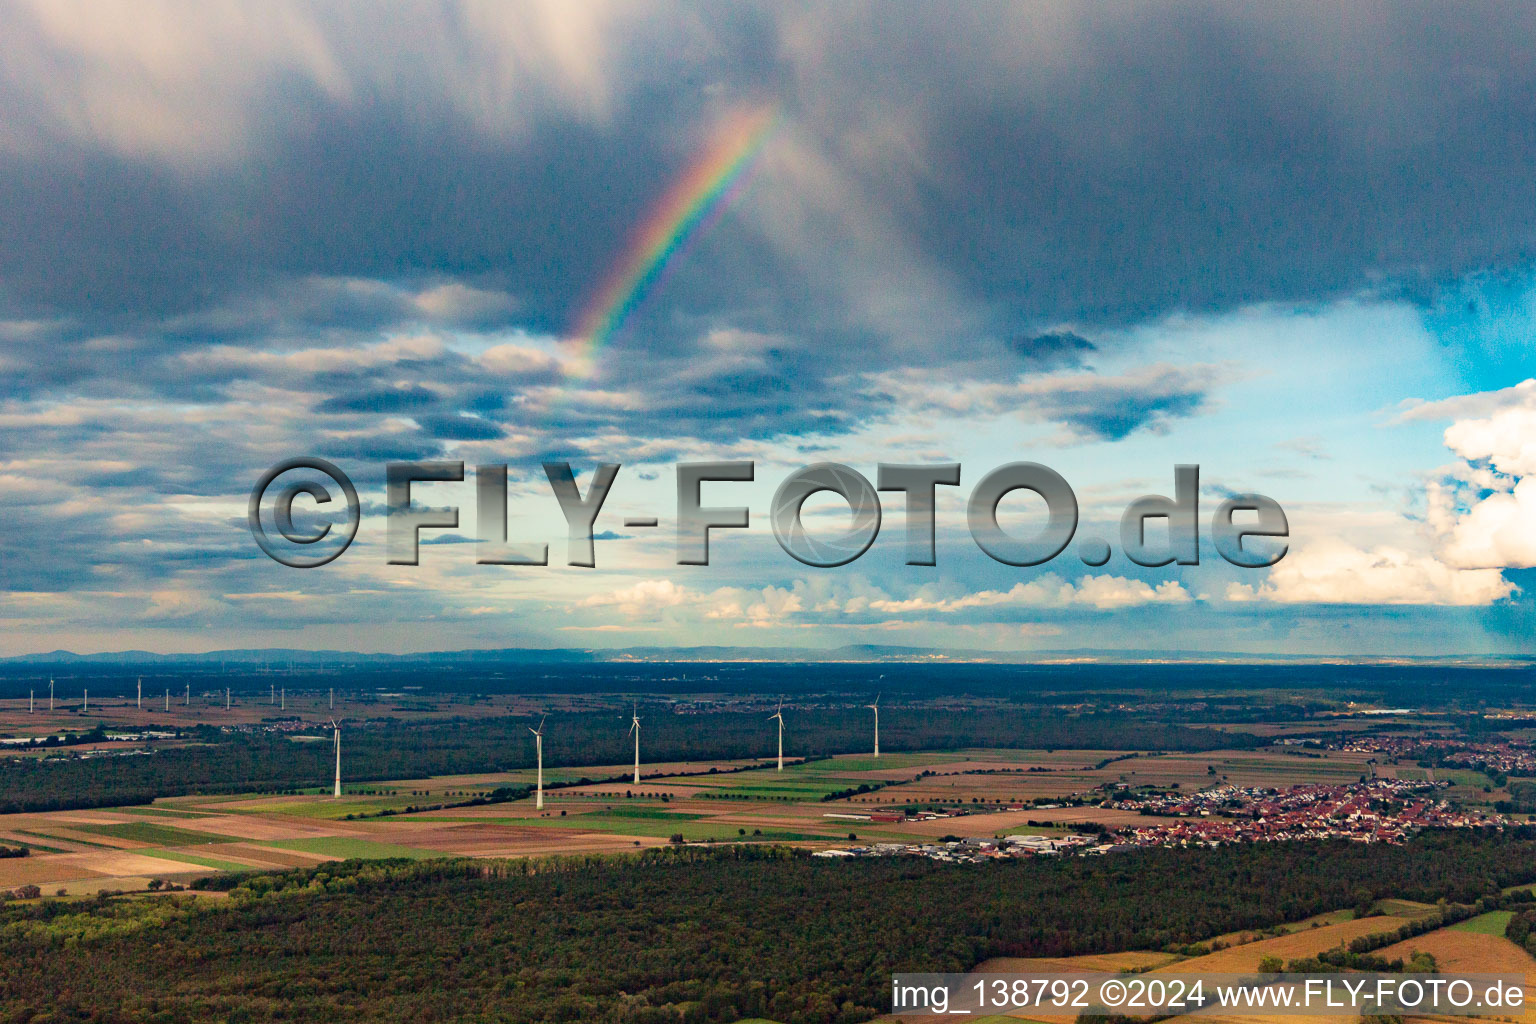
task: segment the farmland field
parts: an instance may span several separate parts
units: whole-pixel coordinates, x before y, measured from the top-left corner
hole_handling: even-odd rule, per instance
[[[435,852],[397,844],[354,837],[319,837],[308,839],[270,840],[262,844],[280,849],[316,854],[335,859],[361,858],[368,859],[401,858],[416,859],[427,859],[437,855]]]
[[[0,816],[0,837],[35,845],[25,867],[12,867],[10,877],[87,891],[95,879],[114,878],[118,887],[144,887],[153,876],[183,881],[209,872],[354,857],[454,855],[507,856],[649,847],[679,836],[686,842],[778,842],[815,846],[847,843],[851,834],[866,842],[931,842],[950,835],[998,837],[1023,831],[1060,836],[1074,827],[1141,826],[1147,819],[1135,813],[1094,806],[1108,788],[1200,788],[1218,783],[1279,786],[1357,780],[1364,771],[1364,755],[1342,752],[1306,757],[1241,749],[1185,753],[1124,750],[970,748],[791,760],[780,773],[771,760],[669,761],[643,764],[640,785],[628,777],[633,766],[613,762],[546,769],[545,808],[537,812],[528,798],[458,807],[503,787],[530,783],[528,769],[348,784],[340,800],[318,785],[300,793],[231,793],[171,797],[138,806]],[[829,818],[914,806],[943,806],[956,816],[896,822]],[[1088,806],[1036,806],[1087,797]],[[125,861],[121,853],[152,854]]]
[[[1508,924],[1513,915],[1513,911],[1502,910],[1489,912],[1451,926],[1449,930],[1475,933],[1502,937]]]

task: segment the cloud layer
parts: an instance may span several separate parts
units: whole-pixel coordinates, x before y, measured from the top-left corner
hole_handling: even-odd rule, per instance
[[[1528,4],[1451,8],[980,3],[942,11],[926,4],[406,3],[381,11],[298,3],[0,2],[0,570],[5,644],[117,643],[285,632],[400,624],[413,644],[539,642],[564,630],[657,629],[672,643],[711,629],[810,630],[996,629],[987,643],[1043,642],[1077,623],[1125,622],[1113,643],[1141,644],[1152,614],[1220,643],[1230,605],[1285,632],[1315,605],[1502,609],[1520,598],[1504,568],[1536,565],[1536,385],[1482,391],[1445,370],[1425,393],[1470,396],[1405,406],[1384,364],[1361,369],[1344,351],[1305,351],[1283,328],[1305,312],[1347,306],[1388,323],[1472,300],[1489,273],[1527,274],[1536,243],[1536,85],[1529,68],[1536,13]],[[276,459],[305,452],[345,464],[376,511],[382,461],[438,458],[509,463],[515,501],[545,494],[540,460],[623,461],[636,511],[669,497],[669,466],[684,459],[757,458],[765,480],[803,461],[1047,461],[1064,467],[1106,534],[1126,500],[1165,484],[1173,462],[1205,460],[1224,481],[1289,481],[1306,501],[1322,450],[1352,492],[1326,501],[1389,504],[1408,526],[1388,538],[1305,537],[1271,574],[1232,581],[1059,563],[1022,576],[970,561],[926,579],[882,562],[833,577],[800,576],[766,545],[745,545],[728,581],[665,579],[666,545],[610,531],[632,570],[598,581],[469,573],[440,547],[414,577],[382,568],[366,525],[355,556],[300,581],[259,557],[242,531],[246,488]],[[689,241],[585,376],[574,329],[665,194],[738,110],[766,105],[780,120],[737,197]],[[1457,465],[1438,475],[1423,509],[1417,477],[1445,455],[1413,432],[1438,419]],[[1312,402],[1315,381],[1366,378],[1339,419]],[[1240,313],[1274,330],[1209,329],[1217,342],[1195,351],[1180,328]],[[1390,468],[1352,441],[1371,430],[1392,431]],[[549,516],[518,523],[541,537]],[[958,502],[940,529],[958,532]]]

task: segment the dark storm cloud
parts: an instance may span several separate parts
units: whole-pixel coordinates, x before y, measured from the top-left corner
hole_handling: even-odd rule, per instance
[[[1417,288],[1472,269],[1509,263],[1532,252],[1536,183],[1526,171],[1536,134],[1536,78],[1528,61],[1536,15],[1528,5],[1479,5],[1477,19],[1446,5],[1236,7],[1200,4],[1112,7],[1085,5],[972,5],[958,12],[921,5],[725,6],[701,20],[657,8],[634,39],[607,39],[616,56],[603,89],[610,116],[594,118],[540,94],[516,130],[491,130],[461,109],[464,69],[419,70],[414,92],[327,89],[279,78],[229,98],[210,85],[209,110],[236,103],[253,123],[240,160],[181,160],[163,139],[151,154],[91,134],[0,158],[0,281],[16,306],[119,321],[206,309],[232,294],[313,276],[389,279],[421,274],[492,282],[515,298],[519,325],[562,331],[623,250],[632,229],[691,156],[728,100],[776,96],[795,131],[872,207],[890,213],[895,233],[945,272],[1005,338],[1021,323],[1146,317],[1171,308],[1215,309],[1261,300],[1305,300],[1384,283]],[[755,316],[810,334],[847,321],[806,264],[729,220],[718,227],[734,257],[681,268],[672,296],[682,314]],[[380,58],[343,44],[356,27],[311,11],[317,33],[335,47],[341,75],[365,82]],[[362,295],[328,310],[357,328],[389,321],[389,304]],[[7,101],[36,121],[41,83],[11,84]],[[470,29],[443,18],[429,26],[446,40]],[[890,254],[856,249],[826,258],[880,261]],[[37,44],[18,15],[17,47]],[[480,325],[515,314],[482,307]],[[770,170],[756,189],[779,190]]]
[[[850,18],[817,50],[824,60],[817,82],[837,89],[842,68],[858,67],[847,80],[893,107],[910,105],[919,154],[913,176],[881,175],[878,194],[979,296],[1035,318],[1134,319],[1173,308],[1216,309],[1263,300],[1304,301],[1373,285],[1421,288],[1476,268],[1527,259],[1536,240],[1528,217],[1536,187],[1527,171],[1536,137],[1536,75],[1526,57],[1536,32],[1536,9],[1515,3],[1479,7],[1477,18],[1453,7],[1413,4],[1241,6],[1187,3],[1114,7],[1088,4],[912,12],[907,20]],[[932,51],[959,57],[926,70],[924,56]]]
[[[1066,425],[1075,435],[1086,440],[1120,440],[1137,430],[1163,431],[1172,420],[1192,416],[1206,404],[1219,376],[1209,366],[1187,370],[1159,367],[1120,377],[1109,378],[1080,376],[1059,381],[1053,385],[1029,389],[1025,404],[1035,415]]]
[[[334,397],[318,404],[315,411],[321,413],[355,412],[378,413],[404,413],[429,407],[437,401],[437,396],[431,391],[419,386],[401,386],[393,389]]]
[[[1527,259],[1536,243],[1536,184],[1528,173],[1536,132],[1533,7],[1376,6],[737,4],[680,10],[668,5],[397,5],[386,18],[340,7],[270,3],[96,10],[90,25],[0,0],[0,415],[0,446],[17,478],[0,489],[10,543],[0,547],[0,575],[13,590],[113,586],[129,593],[207,562],[239,558],[231,588],[282,581],[227,518],[263,469],[295,453],[329,456],[377,491],[385,460],[495,458],[542,491],[541,457],[667,464],[745,441],[824,439],[874,425],[977,415],[1059,424],[1070,440],[1116,441],[1207,410],[1222,380],[1212,369],[1115,362],[1116,327],[1177,311],[1321,300],[1370,288],[1428,298],[1444,278]],[[776,101],[783,120],[737,203],[686,247],[661,285],[602,349],[592,380],[563,374],[549,339],[567,334],[630,247],[633,234],[734,109]]]
[[[1171,419],[1188,416],[1200,408],[1206,398],[1205,394],[1197,390],[1166,394],[1131,394],[1093,395],[1089,401],[1063,400],[1046,403],[1048,416],[1066,424],[1080,434],[1096,440],[1119,440],[1141,428],[1161,426]]]
[[[1047,374],[993,382],[974,381],[935,384],[926,372],[908,370],[877,375],[870,380],[871,396],[878,394],[885,405],[901,409],[905,415],[974,416],[1012,416],[1030,422],[1054,422],[1068,429],[1062,442],[1118,441],[1138,431],[1165,432],[1174,420],[1198,414],[1210,403],[1212,394],[1230,375],[1230,368],[1205,364],[1183,367],[1157,363],[1117,375],[1103,375],[1084,372]]]
[[[1524,59],[1536,17],[1527,6],[1486,6],[1475,20],[1447,8],[978,6],[733,6],[686,20],[661,7],[635,22],[593,17],[594,56],[517,51],[544,76],[507,95],[507,124],[469,106],[496,60],[391,63],[365,28],[311,9],[296,16],[332,48],[330,67],[229,83],[185,53],[195,69],[185,96],[148,95],[192,119],[185,136],[147,134],[155,118],[137,109],[84,126],[50,111],[51,98],[89,89],[31,53],[73,52],[22,8],[0,94],[35,139],[0,155],[0,293],[13,319],[0,327],[0,373],[11,397],[53,393],[224,402],[246,382],[306,390],[320,416],[411,415],[438,440],[492,440],[517,425],[567,433],[605,429],[722,441],[841,432],[879,412],[881,396],[847,387],[850,376],[901,367],[944,367],[960,378],[992,379],[1081,368],[1096,351],[1093,328],[1181,309],[1219,309],[1258,300],[1307,301],[1362,288],[1422,288],[1448,275],[1516,260],[1531,250],[1536,77]],[[597,387],[631,396],[627,403],[523,403],[517,389],[558,378],[551,368],[488,384],[465,356],[430,348],[366,365],[308,366],[175,359],[219,344],[253,355],[363,345],[411,331],[564,334],[630,244],[631,234],[731,108],[773,97],[785,118],[741,203],[684,253],[664,285],[609,342]],[[1112,438],[1200,411],[1201,394],[1128,395],[1107,391],[1035,404],[1085,437]],[[426,47],[499,46],[422,7],[399,16]],[[132,91],[133,30],[125,28],[123,71],[104,57],[101,80]],[[517,37],[539,38],[538,19],[572,15],[533,8],[493,16],[531,21]],[[769,339],[748,348],[713,347],[722,328]]]
[[[1028,337],[1017,337],[1009,340],[1009,346],[1020,358],[1026,367],[1033,370],[1051,370],[1081,366],[1089,354],[1097,350],[1093,344],[1074,332],[1059,330]]]
[[[485,419],[471,416],[455,415],[453,416],[421,416],[415,417],[424,429],[432,436],[446,440],[492,440],[504,436],[505,428]]]
[[[331,437],[316,442],[313,447],[321,456],[333,459],[383,464],[392,461],[423,461],[442,457],[442,445],[423,434],[413,432],[408,434]]]

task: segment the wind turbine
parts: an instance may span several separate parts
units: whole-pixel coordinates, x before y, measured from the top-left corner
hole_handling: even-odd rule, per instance
[[[138,679],[137,686],[136,707],[138,710],[142,710],[142,678],[141,675]]]
[[[340,729],[338,724],[333,718],[330,723],[334,731],[335,763],[335,777],[333,795],[336,799],[342,796],[341,781]]]
[[[542,810],[544,803],[542,784],[542,748],[543,728],[547,716],[543,716],[537,730],[530,728],[536,740],[537,775],[536,792],[536,810]]]
[[[169,691],[170,690],[166,689],[165,694],[165,710],[168,714],[169,706]]]
[[[330,690],[330,709],[334,711],[334,686]]]
[[[34,709],[35,690],[29,690],[29,714],[33,713]]]
[[[82,712],[88,712],[88,688],[83,691],[83,705]]]
[[[49,709],[52,713],[54,709],[54,679],[50,676],[49,685]]]
[[[880,756],[879,747],[879,730],[878,707],[879,694],[878,693],[874,703],[865,707],[873,710],[874,714],[874,750],[873,755],[876,759]]]
[[[782,701],[781,701],[776,712],[773,716],[769,716],[769,720],[778,720],[778,749],[777,770],[782,772],[784,766],[783,753],[783,736],[784,722],[782,716]]]
[[[226,710],[229,710],[231,706],[230,688],[226,687]]]
[[[190,703],[190,682],[186,686],[186,691],[184,704],[189,707]]]
[[[285,711],[286,707],[286,688],[283,688],[281,692],[281,707],[280,709]]]
[[[638,785],[640,781],[640,756],[639,752],[640,738],[640,720],[638,716],[637,704],[633,710],[631,731],[634,735],[634,748],[635,752],[634,769],[634,784]]]

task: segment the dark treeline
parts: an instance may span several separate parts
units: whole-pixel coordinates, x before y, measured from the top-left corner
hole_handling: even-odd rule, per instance
[[[563,652],[581,661],[546,660],[488,651],[483,657],[426,656],[388,661],[339,658],[332,662],[260,665],[247,662],[117,662],[0,662],[0,697],[25,698],[29,690],[45,694],[49,675],[57,677],[59,699],[75,702],[84,687],[101,697],[131,698],[141,673],[147,695],[169,688],[174,699],[189,684],[195,697],[221,701],[226,686],[238,696],[266,698],[272,686],[324,694],[331,686],[352,693],[408,689],[424,694],[663,694],[802,695],[836,693],[874,696],[877,692],[921,697],[982,696],[1037,701],[1094,694],[1127,696],[1134,701],[1186,699],[1191,693],[1226,695],[1249,704],[1260,690],[1288,697],[1264,703],[1294,703],[1297,692],[1316,695],[1302,704],[1348,692],[1353,699],[1375,699],[1393,706],[1470,709],[1510,703],[1536,687],[1536,666],[1515,662],[1499,667],[1414,665],[1090,664],[1036,665],[874,662],[605,662],[595,660],[602,652]]]
[[[1203,850],[1151,850],[1099,858],[955,866],[914,859],[826,862],[782,849],[751,847],[657,851],[632,859],[571,858],[560,861],[351,862],[269,875],[218,878],[232,898],[213,902],[127,901],[53,902],[0,909],[0,1019],[26,1019],[26,1011],[47,1007],[55,1020],[194,1022],[303,1020],[336,1022],[579,1021],[597,1024],[731,1021],[761,1015],[793,1024],[863,1021],[886,1009],[892,971],[966,971],[989,956],[1061,956],[1128,949],[1181,947],[1231,930],[1260,929],[1380,897],[1466,903],[1536,877],[1536,842],[1509,836],[1432,834],[1401,847],[1343,842],[1263,844]]]
[[[335,772],[331,744],[298,742],[279,734],[229,734],[207,728],[193,731],[201,746],[157,749],[149,755],[42,761],[17,759],[0,762],[0,813],[122,805],[187,793],[299,788],[327,783]],[[881,748],[892,751],[973,747],[1198,750],[1255,746],[1264,742],[1253,736],[1145,722],[1123,715],[1068,715],[1010,709],[1002,710],[902,712],[894,707],[882,717]],[[375,721],[343,729],[343,777],[349,783],[533,767],[535,754],[527,717],[497,717],[417,722]],[[647,762],[735,759],[773,756],[777,726],[758,713],[729,712],[683,715],[642,708],[642,759]],[[583,713],[552,716],[546,726],[545,767],[626,763],[634,756],[626,715]],[[867,712],[844,709],[786,709],[785,751],[795,757],[864,751],[871,745],[872,722]]]
[[[1517,910],[1506,925],[1505,937],[1519,945],[1532,955],[1536,955],[1536,909],[1528,908]]]

